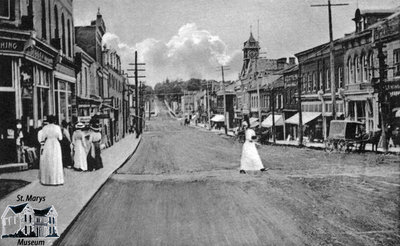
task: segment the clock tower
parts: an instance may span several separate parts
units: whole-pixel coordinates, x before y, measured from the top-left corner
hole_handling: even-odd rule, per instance
[[[260,49],[259,42],[255,40],[255,39],[252,34],[252,32],[250,32],[250,36],[248,40],[245,43],[244,41],[243,54],[243,62],[242,75],[243,77],[246,73],[247,68],[248,69],[251,59],[255,59],[259,57],[259,51]]]

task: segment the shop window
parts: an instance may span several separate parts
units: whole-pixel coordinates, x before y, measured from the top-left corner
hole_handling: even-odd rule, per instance
[[[0,75],[1,73],[0,80],[0,87],[12,87],[12,59],[9,57],[4,56],[0,56]]]
[[[11,0],[0,0],[0,19],[9,19],[11,14]]]

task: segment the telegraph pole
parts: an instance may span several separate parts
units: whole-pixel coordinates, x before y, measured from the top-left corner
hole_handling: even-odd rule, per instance
[[[386,57],[383,52],[383,47],[384,47],[383,43],[379,41],[379,42],[376,43],[376,48],[378,49],[379,69],[379,74],[378,95],[378,99],[380,107],[381,119],[381,125],[382,133],[381,131],[382,147],[384,152],[387,153],[388,151],[388,143],[386,131],[386,122],[387,106],[385,85],[384,85],[386,77],[385,75],[386,69],[385,59]]]
[[[334,49],[333,37],[332,24],[332,19],[331,6],[343,6],[350,5],[347,3],[335,4],[331,4],[331,0],[328,0],[328,4],[321,4],[311,5],[311,7],[328,7],[329,22],[329,26],[330,46],[330,70],[331,90],[332,110],[332,116],[336,121],[336,87],[335,74],[334,57],[334,53],[333,55]]]
[[[301,99],[302,83],[301,66],[299,61],[298,78],[297,90],[298,92],[298,105],[299,123],[298,131],[299,139],[299,145],[300,147],[303,146],[303,129],[302,114]]]
[[[128,76],[128,78],[135,78],[135,116],[136,122],[135,120],[136,128],[136,137],[138,138],[142,131],[141,127],[140,129],[139,126],[139,92],[139,84],[138,79],[141,78],[145,78],[145,76],[140,76],[138,75],[138,71],[145,71],[145,69],[138,69],[138,65],[145,65],[145,63],[138,63],[137,52],[136,50],[135,52],[135,62],[133,63],[129,63],[129,65],[134,65],[134,69],[127,69],[127,71],[134,71],[134,76]]]
[[[222,80],[223,98],[223,105],[224,119],[224,123],[225,133],[227,136],[227,130],[228,126],[227,121],[226,98],[226,91],[224,77],[224,70],[230,70],[229,67],[221,65],[221,70],[220,70],[222,73]]]

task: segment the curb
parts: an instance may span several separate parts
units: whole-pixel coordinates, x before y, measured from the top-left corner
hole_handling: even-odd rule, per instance
[[[60,245],[61,241],[65,238],[65,236],[71,229],[73,225],[77,220],[90,203],[99,192],[115,173],[132,158],[139,146],[142,140],[142,133],[139,138],[138,144],[136,146],[132,153],[125,159],[120,166],[115,169],[99,187],[97,190],[83,207],[59,237],[54,241],[52,245]]]
[[[3,173],[11,172],[24,171],[29,169],[28,163],[12,163],[8,164],[0,165],[0,174]]]

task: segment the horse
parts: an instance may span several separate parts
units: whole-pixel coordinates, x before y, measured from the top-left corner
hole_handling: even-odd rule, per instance
[[[365,145],[368,143],[372,144],[372,151],[373,151],[377,152],[378,146],[380,140],[381,134],[381,130],[377,131],[374,132],[372,131],[365,133],[362,137],[362,141],[359,148],[360,151],[365,151]]]

